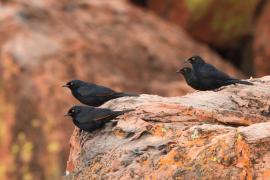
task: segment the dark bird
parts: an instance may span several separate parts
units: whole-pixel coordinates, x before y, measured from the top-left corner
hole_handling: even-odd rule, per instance
[[[67,83],[62,87],[66,87],[70,89],[74,97],[77,99],[82,103],[87,105],[96,107],[99,106],[112,99],[128,96],[139,96],[136,94],[132,94],[120,92],[116,92],[113,90],[109,88],[102,86],[97,85],[92,83],[88,83],[80,80],[72,80]]]
[[[194,74],[200,84],[203,85],[203,89],[206,90],[212,90],[225,86],[233,84],[239,84],[252,85],[254,84],[250,82],[237,79],[231,77],[225,73],[219,70],[212,65],[211,64],[207,64],[200,56],[194,56],[185,61],[192,65]]]
[[[193,69],[192,69],[188,67],[184,67],[184,68],[178,70],[177,73],[181,73],[184,77],[188,85],[192,87],[194,89],[204,91],[204,90],[208,90],[208,88],[203,85],[205,84],[200,83],[200,82],[195,75]]]
[[[123,114],[134,110],[113,111],[109,109],[103,108],[97,108],[89,106],[73,106],[73,107],[69,109],[68,113],[64,116],[71,116],[74,124],[79,128],[84,131],[91,132],[97,129],[99,129],[104,126],[103,125],[111,120],[116,118],[118,116]]]

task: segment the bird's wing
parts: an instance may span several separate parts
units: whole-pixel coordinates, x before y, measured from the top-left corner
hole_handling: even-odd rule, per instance
[[[101,86],[94,86],[96,87],[90,86],[92,87],[88,86],[83,86],[78,89],[78,93],[83,96],[106,96],[113,95],[115,92],[109,88],[108,88]]]
[[[80,122],[78,123],[88,123],[92,121],[101,121],[106,119],[115,114],[114,113],[114,112],[109,109],[95,108],[91,110],[83,110],[76,119]]]
[[[219,70],[213,66],[209,64],[205,64],[199,71],[200,71],[200,76],[202,76],[202,77],[207,79],[207,78],[211,79],[222,80],[226,80],[233,79],[230,76],[223,72]]]
[[[94,117],[95,115],[94,120],[97,121],[101,121],[106,119],[114,115],[115,114],[112,110],[108,109],[96,109],[93,113]]]

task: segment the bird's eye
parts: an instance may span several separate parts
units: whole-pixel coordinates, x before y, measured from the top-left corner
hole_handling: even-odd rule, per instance
[[[73,109],[70,111],[73,113],[76,111]]]
[[[196,59],[193,57],[190,59],[193,61]]]
[[[70,84],[71,87],[73,84],[73,82],[68,83]]]

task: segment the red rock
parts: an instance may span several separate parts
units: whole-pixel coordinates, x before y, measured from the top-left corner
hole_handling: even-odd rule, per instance
[[[66,167],[69,146],[68,142],[73,126],[70,120],[65,119],[63,115],[71,105],[79,103],[71,95],[69,91],[60,86],[69,80],[77,78],[105,85],[117,90],[132,92],[150,93],[162,95],[182,95],[191,90],[175,72],[186,58],[194,54],[200,54],[214,64],[233,75],[240,75],[231,65],[223,62],[221,58],[210,50],[204,45],[196,42],[189,37],[183,30],[161,20],[150,13],[141,10],[128,4],[124,1],[118,0],[104,1],[90,0],[86,2],[64,1],[13,1],[1,5],[0,22],[0,30],[1,34],[0,41],[0,87],[1,107],[9,108],[0,113],[3,120],[6,134],[1,149],[0,154],[4,156],[1,163],[8,167],[13,167],[7,169],[9,179],[27,178],[38,179],[59,179]],[[71,162],[67,169],[71,169],[78,166]],[[5,153],[13,149],[9,155]]]
[[[147,3],[147,7],[159,15],[163,18],[173,22],[182,27],[187,28],[192,15],[190,10],[187,5],[186,1],[182,0],[172,0],[168,1],[158,0],[148,0]]]
[[[251,34],[252,30],[253,20],[254,14],[259,1],[255,0],[249,0],[244,3],[240,0],[232,1],[223,0],[217,1],[210,0],[204,1],[199,1],[173,0],[169,1],[155,0],[148,0],[148,8],[152,10],[158,14],[162,17],[175,23],[183,27],[195,37],[195,38],[212,45],[216,47],[222,48],[230,46],[235,43],[239,43],[238,41],[245,36]]]
[[[270,65],[269,61],[270,57],[270,44],[268,40],[270,37],[270,28],[269,24],[270,16],[269,10],[270,10],[270,2],[266,3],[260,16],[257,20],[256,25],[254,36],[253,52],[254,56],[254,63],[256,75],[259,76],[265,75],[270,73]]]
[[[76,164],[75,169],[64,179],[89,179],[93,178],[110,179],[222,179],[261,179],[268,178],[270,163],[270,135],[269,104],[266,100],[269,98],[270,76],[259,79],[254,79],[255,86],[230,86],[220,92],[197,92],[181,97],[170,98],[150,95],[142,95],[138,97],[130,97],[114,100],[102,106],[120,110],[127,108],[137,108],[133,111],[118,118],[118,123],[114,126],[107,124],[104,128],[91,133],[84,132],[79,135],[77,130],[74,131],[71,141],[71,154],[68,160]],[[78,142],[84,141],[83,145],[79,145]]]

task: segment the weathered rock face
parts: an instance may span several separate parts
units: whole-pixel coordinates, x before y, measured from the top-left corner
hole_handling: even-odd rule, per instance
[[[123,109],[136,108],[136,110],[120,117],[116,125],[108,124],[102,129],[91,133],[84,132],[80,133],[76,127],[71,138],[71,150],[67,170],[70,174],[65,179],[93,179],[97,178],[106,179],[199,179],[203,178],[212,179],[266,179],[270,177],[270,137],[269,100],[270,76],[259,79],[254,79],[255,86],[245,86],[241,85],[229,86],[222,90],[217,92],[208,91],[204,92],[198,92],[181,97],[174,97],[168,98],[150,95],[142,95],[138,97],[116,99],[102,106],[119,110]]]
[[[270,73],[270,44],[268,40],[269,40],[270,36],[270,24],[269,26],[270,14],[269,12],[270,8],[270,2],[268,1],[267,1],[259,18],[258,18],[255,30],[254,41],[253,47],[254,51],[253,50],[254,56],[254,64],[256,71],[257,76],[268,74]]]
[[[4,179],[7,173],[9,178],[58,179],[64,171],[68,148],[68,142],[73,126],[62,116],[70,106],[78,102],[73,99],[68,91],[61,88],[62,84],[71,79],[81,79],[109,86],[117,90],[133,91],[163,95],[180,95],[192,90],[177,75],[175,71],[182,63],[184,59],[194,54],[200,54],[214,64],[233,75],[238,75],[237,71],[231,66],[225,63],[214,53],[205,46],[194,41],[179,28],[173,26],[146,12],[140,10],[120,0],[57,1],[33,1],[15,0],[1,3],[0,10],[0,106],[0,147],[0,154],[2,158],[0,164],[0,179]]]
[[[239,40],[243,37],[247,35],[251,34],[252,27],[254,14],[256,10],[259,0],[247,0],[245,4],[240,0],[222,0],[218,1],[208,0],[203,1],[191,0],[172,0],[168,1],[158,0],[147,0],[147,7],[151,9],[162,17],[171,21],[183,27],[189,31],[193,36],[200,40],[221,48],[226,46],[231,45]]]
[[[150,9],[165,19],[174,23],[182,27],[189,32],[191,36],[200,41],[208,44],[222,55],[241,69],[245,74],[253,76],[256,75],[266,75],[269,74],[259,68],[254,67],[254,60],[252,50],[254,33],[254,29],[256,29],[255,21],[261,12],[267,1],[259,0],[248,0],[244,3],[240,0],[221,0],[217,1],[211,0],[166,0],[168,1],[160,0],[145,0],[145,8]],[[263,27],[268,27],[267,18],[265,21],[261,23],[261,29],[266,29]],[[255,52],[260,54],[260,44]],[[259,37],[259,39],[268,39],[267,34],[263,37]],[[269,63],[261,69],[267,69]],[[258,32],[258,36],[260,36],[261,32]],[[268,10],[264,12],[268,14]]]

